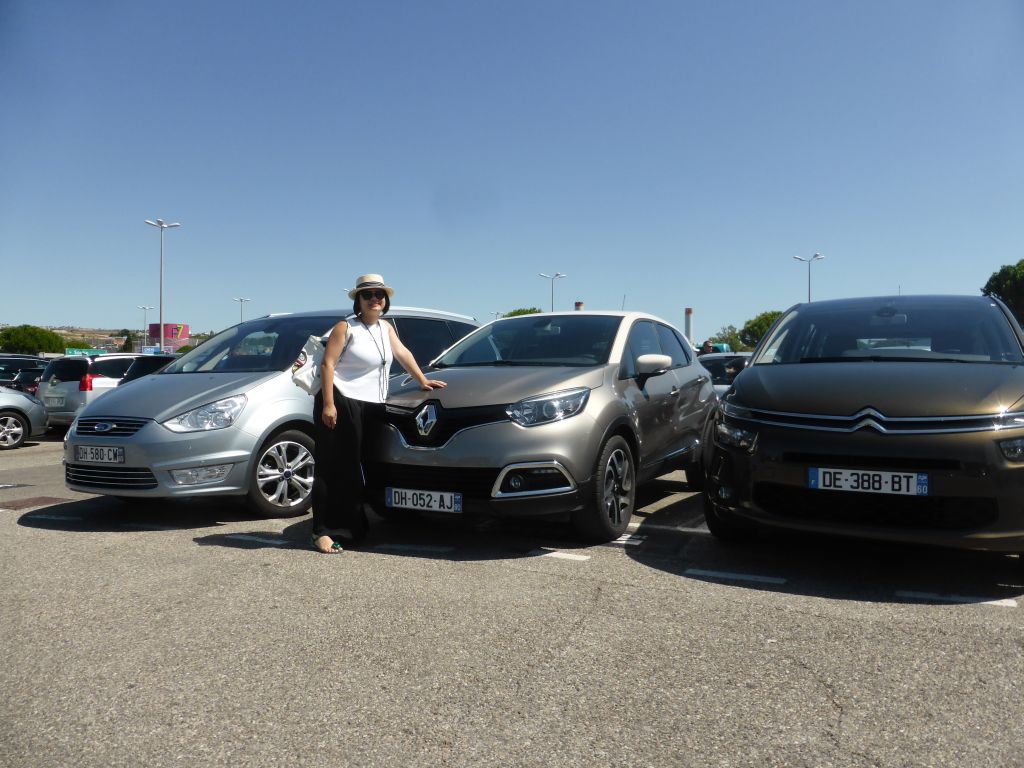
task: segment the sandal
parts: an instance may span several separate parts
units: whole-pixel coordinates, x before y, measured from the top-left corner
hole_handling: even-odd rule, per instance
[[[340,553],[344,550],[342,546],[339,542],[332,540],[329,550],[325,550],[320,547],[317,542],[322,536],[318,536],[315,534],[311,534],[310,541],[312,548],[316,551],[322,554],[331,554]]]

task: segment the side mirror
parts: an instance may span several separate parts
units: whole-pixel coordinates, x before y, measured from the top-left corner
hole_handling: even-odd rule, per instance
[[[638,356],[637,360],[638,385],[642,389],[645,385],[647,380],[652,377],[662,375],[671,367],[672,363],[671,357],[663,354],[646,354]]]

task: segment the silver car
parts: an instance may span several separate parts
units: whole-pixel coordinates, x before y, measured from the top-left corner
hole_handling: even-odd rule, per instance
[[[157,372],[117,388],[82,411],[65,438],[65,484],[73,490],[131,498],[246,496],[254,510],[268,517],[300,516],[310,508],[313,474],[312,397],[291,382],[291,367],[309,335],[324,335],[348,312],[332,310],[255,318],[226,329]],[[387,316],[416,359],[425,363],[477,326],[470,316],[393,306]],[[399,366],[392,375],[405,375]]]
[[[28,437],[42,435],[47,430],[46,413],[42,402],[29,394],[0,386],[0,450],[10,450],[22,446]]]
[[[81,410],[91,402],[114,389],[138,355],[129,353],[113,353],[101,355],[77,355],[58,358],[49,362],[44,371],[36,394],[45,404],[49,426],[61,426],[70,425]]]
[[[383,516],[398,519],[419,513],[510,516],[552,516],[571,520],[579,534],[588,539],[611,540],[625,533],[633,511],[637,484],[676,468],[685,468],[691,487],[702,486],[701,453],[717,400],[710,377],[681,333],[663,320],[647,314],[627,312],[573,312],[530,315],[493,321],[462,340],[432,362],[433,374],[447,382],[447,388],[424,393],[409,376],[392,387],[374,461],[365,468],[374,506]]]

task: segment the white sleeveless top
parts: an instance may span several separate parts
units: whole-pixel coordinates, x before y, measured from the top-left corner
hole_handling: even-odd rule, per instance
[[[366,326],[360,319],[349,320],[348,341],[335,367],[334,382],[338,390],[348,398],[369,402],[383,403],[387,397],[388,375],[393,356],[389,332],[385,329],[383,319],[371,327]]]

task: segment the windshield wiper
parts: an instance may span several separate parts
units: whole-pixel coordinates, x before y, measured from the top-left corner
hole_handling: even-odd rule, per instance
[[[967,360],[960,358],[941,357],[907,356],[869,355],[855,356],[815,357],[800,358],[800,363],[843,363],[868,361],[873,362],[953,362],[960,363],[983,362],[974,360]]]

